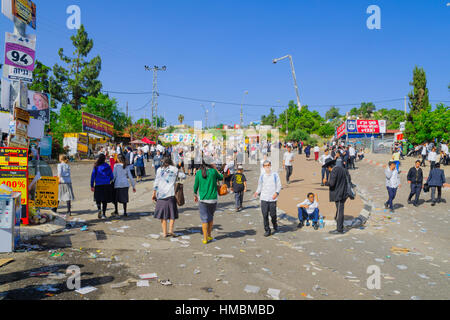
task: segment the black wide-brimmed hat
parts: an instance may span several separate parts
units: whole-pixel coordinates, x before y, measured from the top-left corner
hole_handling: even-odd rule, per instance
[[[336,160],[332,160],[327,162],[321,167],[324,168],[335,167],[336,165],[337,160],[336,162]]]

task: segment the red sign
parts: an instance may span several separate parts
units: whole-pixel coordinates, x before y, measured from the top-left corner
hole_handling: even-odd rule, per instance
[[[83,132],[87,132],[95,134],[106,137],[111,138],[113,137],[113,133],[114,125],[113,123],[106,120],[97,116],[88,113],[82,112],[82,122]]]
[[[380,125],[378,120],[357,120],[357,132],[360,133],[372,134],[377,134],[381,133],[380,129]]]
[[[337,128],[337,137],[338,139],[345,135],[346,133],[346,123],[345,121],[342,125]]]

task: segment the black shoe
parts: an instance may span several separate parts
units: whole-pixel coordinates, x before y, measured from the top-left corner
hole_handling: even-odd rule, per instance
[[[278,226],[274,226],[273,229],[273,234],[278,233],[279,229]]]
[[[124,213],[124,217],[128,217],[128,215],[125,211]]]
[[[415,206],[413,207],[418,207],[420,206],[416,203],[412,204]]]
[[[347,231],[343,231],[333,230],[335,231],[330,231],[329,234],[335,234],[333,235],[341,234],[345,234],[346,232]]]
[[[435,205],[436,207],[436,202],[434,202],[430,205],[434,207]]]
[[[387,202],[384,204],[385,208],[386,209],[390,208],[389,207],[388,203]]]
[[[266,231],[264,235],[264,237],[268,237],[271,236],[271,231]]]
[[[408,204],[413,204],[411,200],[408,200]]]
[[[318,231],[317,230],[319,229],[319,225],[316,221],[316,223],[314,223],[313,227],[314,225],[314,230]]]
[[[302,229],[304,227],[304,223],[302,222],[299,223],[297,228],[300,229]]]

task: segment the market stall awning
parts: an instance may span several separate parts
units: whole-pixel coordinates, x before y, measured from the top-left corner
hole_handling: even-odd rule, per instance
[[[146,144],[141,140],[135,140],[130,143],[132,144]]]
[[[153,141],[152,141],[146,137],[142,139],[142,143],[143,142],[147,144],[153,145],[157,144]]]

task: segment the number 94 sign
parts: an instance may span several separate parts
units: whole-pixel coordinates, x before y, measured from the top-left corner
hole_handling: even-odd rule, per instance
[[[21,68],[30,71],[34,71],[35,59],[35,53],[36,39],[35,35],[27,35],[27,37],[23,37],[19,35],[13,34],[6,32],[5,41],[6,39],[5,48],[5,65],[9,65],[15,67]]]

